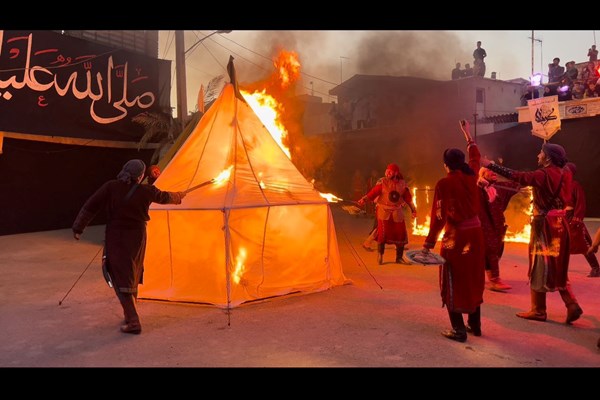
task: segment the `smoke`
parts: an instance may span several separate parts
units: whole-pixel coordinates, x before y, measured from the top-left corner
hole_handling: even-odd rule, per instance
[[[441,80],[446,80],[450,78],[450,72],[458,61],[464,66],[466,62],[472,64],[472,50],[477,46],[472,44],[473,49],[470,49],[464,45],[456,34],[450,32],[436,31],[389,31],[385,32],[369,32],[356,47],[356,61],[358,70],[363,74],[402,76],[409,76]]]
[[[443,31],[259,31],[246,33],[247,47],[255,52],[272,59],[282,49],[298,52],[302,66],[303,78],[301,85],[307,92],[314,88],[315,94],[325,98],[333,87],[357,74],[409,76],[441,80],[450,80],[450,72],[459,61],[464,69],[466,63],[473,64],[472,52],[476,47],[475,43],[464,43],[456,33]],[[251,59],[253,63],[237,58],[236,66],[244,82],[252,82],[263,79],[271,73],[273,68],[272,61],[244,51],[243,56]],[[311,80],[315,86],[310,85]]]

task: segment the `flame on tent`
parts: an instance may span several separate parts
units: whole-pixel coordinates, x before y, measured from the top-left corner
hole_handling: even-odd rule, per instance
[[[293,52],[282,50],[273,61],[275,69],[274,73],[270,77],[264,81],[263,87],[252,92],[241,90],[242,95],[286,155],[291,159],[291,154],[287,142],[288,132],[283,123],[281,117],[285,112],[285,108],[281,101],[277,101],[276,97],[280,96],[296,82],[300,77],[300,69],[301,65],[297,54]]]
[[[234,165],[231,165],[220,173],[216,177],[211,180],[213,184],[218,185],[219,185],[229,180],[233,166]]]
[[[235,263],[234,270],[232,274],[232,278],[235,283],[239,284],[245,271],[245,264],[247,257],[247,252],[244,247],[240,247],[237,255],[235,258]]]

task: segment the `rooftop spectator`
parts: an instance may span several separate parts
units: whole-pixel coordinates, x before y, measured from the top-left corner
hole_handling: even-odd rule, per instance
[[[597,61],[598,59],[598,50],[596,49],[596,45],[592,45],[588,52],[589,61]]]
[[[451,79],[454,80],[458,79],[462,77],[461,63],[456,63],[456,64],[455,68],[451,71]]]

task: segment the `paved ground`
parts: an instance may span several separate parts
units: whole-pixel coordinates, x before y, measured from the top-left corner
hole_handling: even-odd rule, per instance
[[[375,253],[368,253],[360,245],[372,222],[366,218],[354,217],[334,208],[336,227],[345,273],[354,283],[315,294],[287,296],[237,307],[229,314],[215,307],[144,301],[139,305],[144,331],[140,336],[121,334],[118,329],[122,314],[115,296],[102,279],[97,257],[60,307],[59,302],[100,248],[103,226],[89,228],[80,242],[73,241],[70,230],[0,236],[0,275],[0,367],[103,367],[107,366],[182,367],[582,367],[600,367],[600,352],[595,348],[600,332],[600,278],[586,278],[589,268],[582,255],[572,257],[570,278],[585,315],[572,326],[564,324],[566,310],[557,292],[548,294],[548,321],[543,323],[518,319],[514,314],[529,307],[529,291],[526,283],[527,251],[525,244],[508,244],[501,266],[504,279],[514,287],[509,293],[485,292],[482,309],[483,337],[470,337],[466,343],[452,342],[438,333],[449,326],[446,310],[441,308],[437,267],[392,264],[394,250],[389,248],[385,257],[390,263],[377,266]],[[411,238],[410,248],[420,248],[423,238]],[[600,224],[587,223],[592,234]]]

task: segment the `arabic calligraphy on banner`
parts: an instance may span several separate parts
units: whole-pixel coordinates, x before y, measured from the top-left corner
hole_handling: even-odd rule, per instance
[[[170,90],[169,76],[164,77],[164,71],[170,71],[170,62],[94,43],[48,31],[0,31],[0,109],[2,113],[0,120],[0,130],[38,134],[113,140],[138,140],[143,134],[142,128],[130,120],[143,111],[157,111],[170,105],[158,104],[160,80],[166,80],[166,89]]]
[[[561,126],[561,121],[559,111],[558,96],[549,96],[535,99],[528,100],[528,106],[532,124],[532,134],[548,141],[552,136],[560,130]]]

